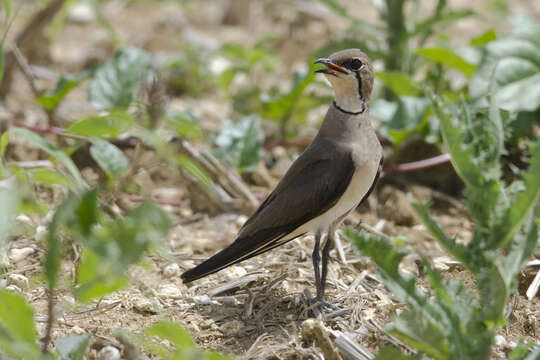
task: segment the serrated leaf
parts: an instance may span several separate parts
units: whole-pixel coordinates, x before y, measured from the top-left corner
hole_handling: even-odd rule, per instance
[[[392,90],[395,94],[399,95],[410,96],[418,96],[420,92],[418,84],[415,83],[412,78],[402,73],[394,72],[376,72],[376,78],[380,80],[385,86]]]
[[[241,119],[237,123],[229,122],[225,123],[214,140],[217,148],[213,150],[217,157],[224,160],[234,167],[240,172],[251,171],[255,169],[260,159],[263,136],[262,130],[258,122],[258,118],[254,116],[248,116]]]
[[[475,70],[476,66],[467,62],[453,51],[447,48],[423,48],[415,51],[415,54],[420,55],[444,65],[458,70],[464,73],[467,77],[471,77]]]
[[[394,144],[398,145],[403,141],[418,131],[425,121],[428,114],[430,104],[428,99],[424,98],[411,97],[407,96],[401,96],[398,100],[396,109],[390,121],[384,123],[383,134],[388,135]]]
[[[97,69],[88,91],[90,104],[100,110],[115,108],[125,108],[131,104],[133,92],[140,82],[145,74],[151,70],[152,59],[150,54],[143,50],[133,47],[128,47],[119,51],[114,58]]]
[[[494,95],[495,101],[500,108],[509,111],[534,111],[540,107],[540,41],[540,24],[518,27],[513,33],[493,41],[485,45],[488,52],[475,75],[471,80],[469,91],[472,98],[479,99],[488,94],[490,79],[494,76],[497,87]]]
[[[482,313],[482,318],[489,330],[494,330],[495,328],[504,324],[503,312],[510,293],[508,287],[507,287],[500,269],[496,266],[484,266],[476,275],[478,289],[480,296],[480,309]]]
[[[404,354],[398,350],[394,348],[388,346],[384,346],[386,347],[381,348],[378,353],[374,360],[412,360],[417,359],[417,358]]]
[[[66,129],[67,132],[78,135],[85,136],[89,136],[107,139],[114,138],[130,129],[133,125],[133,118],[127,113],[120,111],[114,111],[108,114],[100,116],[93,116],[83,119],[72,124]]]
[[[502,244],[507,244],[515,235],[532,210],[540,200],[540,142],[537,141],[531,148],[531,155],[529,169],[523,173],[524,190],[519,193],[513,198],[505,211],[498,220],[493,231],[494,235],[491,242],[492,247]]]
[[[34,325],[34,311],[26,302],[23,296],[4,289],[0,289],[0,317],[0,353],[4,352],[9,356],[15,358],[37,358],[39,354],[39,349],[36,343],[36,331]]]
[[[92,144],[90,148],[90,153],[93,159],[97,162],[101,169],[105,171],[111,178],[117,178],[126,172],[130,168],[129,160],[120,149],[108,141],[97,138],[91,138]]]
[[[76,75],[67,74],[61,77],[58,82],[54,90],[43,94],[36,100],[38,104],[42,106],[46,110],[52,111],[57,108],[59,104],[69,92],[75,88],[90,75],[90,71],[86,71]]]
[[[86,352],[89,346],[90,340],[91,338],[89,334],[81,334],[79,335],[69,335],[58,339],[55,343],[55,347],[58,354],[60,360],[83,360]]]
[[[53,157],[65,167],[74,179],[80,190],[84,187],[84,183],[80,173],[78,169],[69,156],[64,153],[64,152],[48,142],[47,140],[33,132],[24,128],[14,127],[9,130],[12,134],[20,136],[33,145],[46,152]]]

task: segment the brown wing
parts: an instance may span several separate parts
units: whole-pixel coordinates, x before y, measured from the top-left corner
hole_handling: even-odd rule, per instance
[[[355,167],[350,152],[342,148],[338,148],[334,142],[322,139],[318,139],[296,160],[275,189],[248,220],[240,231],[237,239],[228,247],[196,267],[188,271],[182,275],[184,282],[189,282],[213,273],[233,264],[269,250],[276,246],[281,245],[280,239],[308,221],[322,214],[332,207],[346,190],[355,171]]]

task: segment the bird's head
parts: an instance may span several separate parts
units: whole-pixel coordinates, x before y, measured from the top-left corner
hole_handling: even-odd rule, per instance
[[[369,59],[366,54],[357,49],[349,49],[334,53],[329,58],[321,58],[315,61],[316,64],[322,64],[326,67],[315,71],[315,72],[324,74],[331,84],[335,93],[335,101],[338,107],[348,112],[355,113],[363,113],[367,107],[373,86],[374,78],[374,71]]]

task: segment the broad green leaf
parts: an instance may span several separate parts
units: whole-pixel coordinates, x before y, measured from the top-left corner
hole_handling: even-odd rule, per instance
[[[492,41],[496,40],[497,37],[494,29],[490,29],[485,32],[479,36],[475,37],[470,41],[470,45],[475,46],[483,46],[487,44]]]
[[[213,150],[216,156],[226,161],[240,172],[253,171],[256,167],[260,159],[263,136],[262,130],[259,125],[258,118],[254,116],[248,116],[241,119],[237,123],[228,122],[224,124],[219,133],[214,140],[217,148]]]
[[[418,96],[420,92],[418,84],[415,83],[412,78],[402,73],[394,72],[376,72],[376,78],[380,80],[385,86],[392,90],[396,94],[398,95],[413,96],[411,97]]]
[[[143,76],[151,70],[152,59],[150,54],[140,49],[133,47],[128,47],[119,51],[114,58],[97,69],[88,91],[89,96],[89,100],[92,106],[99,110],[117,108],[125,108],[131,104],[133,92],[143,78]]]
[[[510,294],[509,288],[507,287],[502,274],[497,266],[485,266],[476,274],[476,278],[480,297],[480,309],[482,313],[482,318],[489,330],[495,330],[495,328],[504,324],[504,319],[503,314],[506,303]]]
[[[4,188],[6,187],[0,187],[0,248],[1,250],[6,239],[10,235],[14,225],[14,220],[19,203],[19,199],[17,193],[14,189]]]
[[[39,349],[36,342],[36,331],[34,325],[34,311],[26,302],[23,296],[4,289],[0,289],[0,319],[0,353],[5,352],[9,357],[18,358],[36,358],[39,354]]]
[[[85,354],[89,346],[91,337],[89,334],[82,334],[78,335],[71,335],[60,338],[55,342],[55,347],[57,352],[59,356],[59,360],[82,360],[85,358]]]
[[[476,67],[466,61],[461,57],[451,50],[447,48],[423,48],[415,51],[416,55],[420,55],[444,65],[458,70],[464,73],[467,77],[471,77]]]
[[[200,120],[188,111],[178,112],[180,111],[167,111],[165,115],[165,119],[168,125],[175,129],[178,135],[185,138],[190,139],[198,139],[202,137],[203,133],[200,126]]]
[[[534,111],[540,107],[540,40],[540,24],[519,27],[512,33],[490,42],[485,46],[488,52],[479,68],[471,80],[469,91],[472,98],[479,99],[488,93],[490,80],[493,76],[497,84],[494,95],[495,101],[500,108],[509,111]]]
[[[153,325],[145,330],[146,333],[151,336],[156,336],[160,338],[169,341],[176,346],[177,352],[187,348],[193,348],[195,345],[188,332],[183,329],[178,325],[174,323],[168,322],[158,322]]]
[[[73,184],[70,179],[60,172],[54,169],[42,167],[28,170],[26,172],[31,178],[34,183],[40,184],[48,186],[55,185],[60,186],[66,188],[71,188]]]
[[[9,130],[13,135],[20,136],[33,145],[46,152],[53,157],[67,169],[70,174],[74,179],[79,188],[82,189],[84,187],[84,183],[80,173],[78,169],[69,156],[64,153],[64,152],[48,142],[47,140],[35,133],[25,128],[14,127]]]
[[[383,134],[388,135],[394,144],[398,145],[410,136],[418,132],[419,128],[423,126],[426,120],[430,108],[429,100],[425,98],[421,98],[405,96],[401,96],[398,100],[396,110],[389,122],[384,122]]]
[[[84,194],[81,198],[75,211],[77,219],[78,230],[81,232],[83,236],[88,236],[91,234],[93,227],[97,224],[99,219],[98,198],[98,193],[97,189],[92,189]]]
[[[111,269],[106,262],[103,262],[97,254],[89,248],[85,248],[82,256],[82,260],[77,270],[77,284],[74,289],[74,293],[79,301],[85,302],[97,297],[103,296],[113,292],[121,288],[126,285],[128,281],[127,277]]]
[[[92,144],[90,148],[90,153],[92,157],[105,172],[112,178],[117,178],[126,172],[130,168],[129,160],[120,149],[108,141],[93,137],[91,140]]]
[[[79,74],[75,75],[68,74],[61,77],[53,91],[47,92],[40,96],[36,101],[40,105],[45,109],[49,111],[53,111],[70,91],[76,87],[90,75],[90,71],[86,71]]]
[[[114,138],[130,129],[133,125],[133,118],[125,112],[121,111],[113,111],[110,113],[105,115],[89,117],[76,122],[70,125],[66,130],[70,133],[83,136],[90,136],[107,139]]]

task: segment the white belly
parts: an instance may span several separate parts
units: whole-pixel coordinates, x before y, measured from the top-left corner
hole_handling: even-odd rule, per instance
[[[333,222],[357,206],[369,190],[375,179],[379,166],[379,162],[369,162],[361,167],[357,168],[345,192],[334,206],[319,216],[302,225],[296,229],[289,235],[285,238],[291,239],[307,232],[326,231]]]

